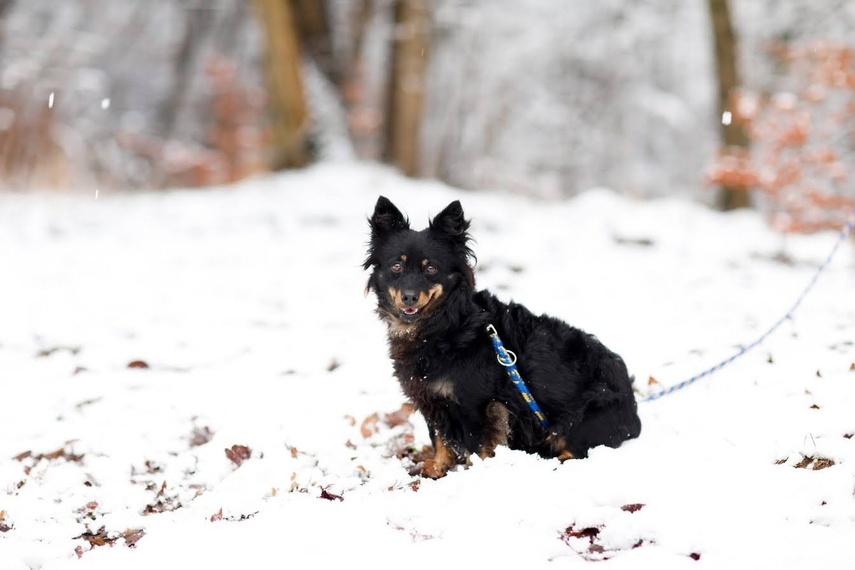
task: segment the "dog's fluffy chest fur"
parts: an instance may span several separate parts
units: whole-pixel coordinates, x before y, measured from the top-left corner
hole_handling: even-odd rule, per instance
[[[417,335],[405,336],[390,334],[389,342],[391,358],[396,376],[404,393],[414,404],[417,409],[431,408],[436,405],[445,405],[459,402],[458,395],[466,387],[462,385],[465,380],[456,373],[454,365],[454,354],[459,350],[474,350],[474,347],[453,348],[446,342],[436,343]]]

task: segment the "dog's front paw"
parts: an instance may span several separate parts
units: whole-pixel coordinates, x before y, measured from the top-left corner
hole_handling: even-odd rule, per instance
[[[422,475],[430,478],[437,479],[443,477],[447,472],[451,468],[458,463],[457,456],[453,450],[446,444],[439,435],[434,438],[434,457],[425,459]]]
[[[553,433],[547,438],[546,442],[548,449],[548,455],[556,458],[563,462],[570,459],[574,459],[575,455],[569,450],[568,451],[565,437],[557,434],[558,433]]]
[[[433,479],[438,479],[444,477],[447,472],[448,466],[444,466],[438,465],[436,461],[432,459],[425,459],[421,473],[421,476]]]

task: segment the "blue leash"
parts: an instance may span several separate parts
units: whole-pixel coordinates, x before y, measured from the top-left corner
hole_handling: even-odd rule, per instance
[[[513,384],[519,392],[543,428],[547,429],[549,425],[547,418],[534,399],[518,371],[516,364],[517,356],[512,351],[506,350],[494,326],[491,323],[487,328],[487,332],[489,333],[500,364],[506,368],[509,377]]]
[[[855,221],[855,210],[853,210],[844,226],[840,231],[839,237],[828,256],[821,264],[805,288],[790,309],[762,335],[748,345],[740,347],[738,351],[728,358],[693,376],[676,384],[649,395],[639,401],[645,402],[652,401],[682,389],[728,365],[747,352],[759,345],[786,321],[792,318],[793,313],[797,310],[806,296],[816,283],[846,238],[853,233],[853,225]]]

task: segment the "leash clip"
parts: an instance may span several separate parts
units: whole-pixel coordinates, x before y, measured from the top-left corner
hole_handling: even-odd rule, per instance
[[[497,359],[499,363],[503,366],[507,368],[511,367],[515,365],[517,361],[517,357],[515,353],[511,350],[503,349],[510,360],[509,362],[505,362],[499,354],[497,354]]]
[[[504,348],[499,339],[497,329],[490,323],[486,328],[487,331],[494,340],[494,345],[496,350],[498,362],[504,367],[509,368],[515,365],[517,361],[517,355],[512,351]],[[504,353],[506,358],[503,359],[502,353]]]
[[[548,428],[549,423],[545,415],[535,401],[531,393],[520,375],[515,365],[517,361],[517,355],[512,351],[506,349],[500,339],[496,328],[490,323],[485,329],[490,335],[496,354],[498,362],[504,367],[510,380],[543,428]]]

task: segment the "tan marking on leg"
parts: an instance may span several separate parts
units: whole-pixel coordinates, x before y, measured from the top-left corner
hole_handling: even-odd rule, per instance
[[[456,455],[446,446],[441,437],[437,435],[435,438],[434,445],[435,454],[433,459],[426,460],[423,472],[425,476],[436,479],[444,476],[449,468],[456,464]]]
[[[547,440],[552,456],[558,458],[561,462],[575,458],[572,452],[566,449],[566,440],[564,437],[553,434]]]
[[[574,459],[575,457],[571,452],[567,450],[563,450],[557,457],[561,462],[571,459]]]
[[[507,408],[500,402],[493,401],[488,405],[486,410],[487,424],[485,428],[485,438],[478,452],[479,457],[483,459],[494,456],[496,447],[500,445],[507,445],[510,430],[509,423],[509,414]]]
[[[441,437],[437,436],[435,439],[435,449],[436,451],[434,461],[438,468],[444,473],[449,468],[456,463],[456,456],[444,442]]]

